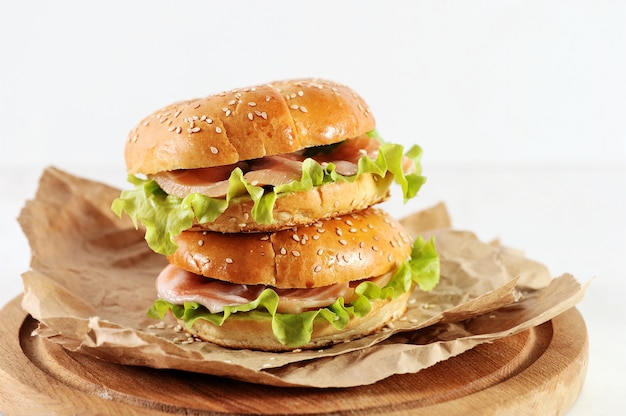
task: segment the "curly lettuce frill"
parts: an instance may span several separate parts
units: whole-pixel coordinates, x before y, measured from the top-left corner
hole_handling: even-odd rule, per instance
[[[269,189],[253,185],[243,177],[244,173],[240,168],[234,169],[229,178],[229,187],[225,198],[213,198],[195,192],[182,198],[166,194],[155,181],[130,175],[128,181],[135,185],[134,189],[123,191],[119,197],[113,201],[111,209],[120,217],[124,211],[132,220],[136,228],[140,221],[145,229],[145,238],[151,250],[164,255],[169,255],[175,252],[177,246],[173,239],[183,231],[191,228],[195,220],[199,223],[211,223],[226,210],[230,203],[242,198],[249,198],[253,201],[252,216],[257,223],[269,224],[273,223],[273,209],[276,199],[282,195],[295,192],[304,192],[325,184],[344,181],[353,182],[362,174],[370,173],[383,177],[389,172],[393,174],[394,180],[401,187],[405,202],[415,196],[426,180],[421,174],[420,160],[422,151],[419,146],[414,146],[404,155],[404,146],[388,143],[381,143],[376,160],[364,156],[359,159],[357,173],[350,176],[339,175],[332,163],[323,166],[310,157],[303,161],[301,178],[284,185],[276,186]],[[403,155],[415,162],[416,171],[406,175],[402,168]],[[370,132],[370,136],[380,139],[375,132]]]

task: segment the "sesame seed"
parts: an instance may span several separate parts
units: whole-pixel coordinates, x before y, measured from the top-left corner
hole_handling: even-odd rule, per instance
[[[255,107],[257,105],[256,102],[250,102],[249,101],[248,106],[253,107]]]
[[[228,257],[225,260],[226,263],[231,264],[233,263],[233,259]]]
[[[206,118],[206,120],[205,120],[207,124],[212,124],[213,122],[214,121],[210,118]]]
[[[216,147],[212,146],[211,145],[210,150],[212,154],[216,154],[218,153],[218,149]]]
[[[297,234],[293,234],[295,235],[292,235],[292,239],[298,242],[300,242],[300,238]]]
[[[254,113],[250,112],[247,114],[247,118],[252,121],[253,119],[253,114]]]
[[[280,253],[283,255],[285,255],[287,252],[285,248],[283,246],[280,250]]]
[[[270,101],[270,96],[266,96],[265,99],[266,102]]]
[[[229,101],[228,104],[229,105],[235,105],[237,101],[234,99],[233,99]]]
[[[299,91],[298,91],[297,95],[301,97],[304,95],[303,91],[301,90]]]
[[[362,248],[366,245],[365,244],[362,240],[359,244],[359,247]]]
[[[219,126],[215,128],[215,132],[218,134],[221,134],[222,132],[222,130]]]
[[[181,126],[177,126],[175,131],[178,135],[179,134],[183,131],[182,130]]]
[[[300,252],[296,250],[294,250],[291,252],[294,257],[298,257],[300,256]]]
[[[338,236],[342,236],[343,233],[341,229],[340,228],[336,228],[336,233]]]
[[[306,113],[307,113],[308,110],[305,108],[307,107],[301,106],[299,108],[301,112]]]
[[[376,246],[372,246],[372,250],[376,252],[378,251],[378,247]]]
[[[198,244],[199,246],[203,246],[204,242],[204,240],[198,240]]]
[[[340,239],[339,242],[341,245],[347,245],[347,241],[343,239]]]
[[[194,127],[187,130],[191,133],[196,133],[200,131],[201,130],[200,127]]]
[[[314,268],[314,272],[316,272],[316,273],[321,271],[322,270],[322,266],[320,265],[316,265]]]
[[[173,132],[176,128],[175,126],[172,126],[169,128],[168,129],[169,132]]]
[[[265,112],[261,112],[261,117],[265,120],[269,119],[268,118],[267,113]]]
[[[296,110],[300,107],[299,106],[294,104],[295,105],[291,105],[290,108],[294,110]]]
[[[264,235],[260,237],[260,238],[261,241],[265,241],[269,240],[270,236],[269,238],[269,235]]]
[[[295,98],[297,96],[296,93],[292,93],[291,95],[290,93],[290,98]]]
[[[231,114],[231,110],[229,109],[228,109],[225,114],[226,118],[227,117]]]
[[[193,109],[196,109],[200,107],[200,103],[199,103],[195,105],[194,104]]]
[[[320,236],[317,234],[316,234],[312,236],[312,239],[315,240],[319,240]]]
[[[324,249],[320,248],[317,250],[317,255],[321,255],[323,254],[323,250]]]
[[[350,228],[349,232],[352,233],[356,233],[357,231],[357,229],[353,227],[354,228]]]
[[[345,220],[345,223],[349,226],[353,226],[353,225],[352,221],[348,219],[349,220]]]

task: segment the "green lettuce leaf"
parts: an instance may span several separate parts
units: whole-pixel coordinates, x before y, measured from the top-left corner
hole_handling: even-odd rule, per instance
[[[359,159],[357,173],[351,176],[345,176],[338,173],[332,163],[323,166],[310,157],[303,161],[301,179],[269,189],[253,185],[244,179],[242,170],[238,168],[234,169],[229,178],[229,187],[225,198],[213,198],[196,193],[180,198],[166,194],[153,180],[129,176],[128,181],[135,185],[134,189],[122,191],[120,197],[114,200],[111,209],[120,217],[125,211],[137,228],[139,221],[146,228],[146,242],[155,252],[165,255],[173,254],[177,247],[173,238],[193,225],[194,219],[201,223],[212,222],[227,209],[230,203],[241,198],[248,198],[253,201],[252,216],[257,223],[269,224],[273,222],[273,209],[276,199],[285,194],[308,191],[315,187],[330,183],[343,181],[354,182],[361,174],[370,173],[383,177],[389,172],[393,173],[394,180],[401,188],[405,202],[415,196],[426,180],[421,174],[420,162],[421,150],[418,146],[414,146],[405,153],[403,145],[384,143],[374,130],[368,134],[381,141],[377,158],[373,160],[366,156]],[[402,169],[403,154],[413,160],[417,169],[415,173],[405,174]]]
[[[203,306],[195,302],[187,302],[183,305],[177,305],[161,299],[155,300],[147,315],[156,319],[162,319],[170,310],[176,318],[183,320],[188,329],[199,319],[204,319],[219,327],[228,319],[239,319],[270,320],[274,336],[281,344],[296,348],[305,345],[310,341],[315,319],[324,319],[339,330],[343,329],[352,317],[362,317],[370,313],[372,301],[383,299],[393,299],[411,290],[416,283],[422,290],[431,290],[438,284],[440,264],[433,239],[426,241],[419,236],[415,241],[410,258],[401,264],[388,284],[381,288],[371,281],[363,281],[354,289],[358,297],[349,304],[344,304],[344,298],[339,298],[330,306],[297,314],[277,313],[279,297],[274,290],[267,288],[253,301],[240,305],[226,306],[222,313],[212,313]]]

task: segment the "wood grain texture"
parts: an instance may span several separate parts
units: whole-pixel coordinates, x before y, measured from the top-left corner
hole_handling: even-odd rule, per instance
[[[0,410],[5,416],[50,414],[65,415],[154,415],[177,414],[210,415],[237,414],[258,415],[281,414],[335,415],[366,414],[456,415],[489,414],[563,414],[573,405],[581,389],[587,369],[588,343],[584,321],[576,309],[571,309],[551,321],[527,331],[489,344],[484,344],[416,374],[396,375],[373,385],[344,389],[283,388],[251,384],[217,377],[176,371],[124,366],[104,362],[85,355],[70,352],[42,338],[30,336],[37,323],[20,308],[20,299],[15,299],[0,311]]]

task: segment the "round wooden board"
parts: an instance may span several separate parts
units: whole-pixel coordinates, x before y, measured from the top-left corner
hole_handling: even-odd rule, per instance
[[[281,388],[252,384],[205,375],[112,364],[69,351],[44,339],[30,334],[38,323],[21,309],[20,299],[15,299],[0,311],[0,410],[4,415],[73,414],[123,415],[204,414],[306,414],[310,415],[365,414],[457,415],[486,414],[563,414],[573,405],[582,387],[587,368],[588,342],[584,321],[577,310],[573,309],[542,325],[491,344],[484,344],[415,374],[396,375],[373,385],[342,389]]]

